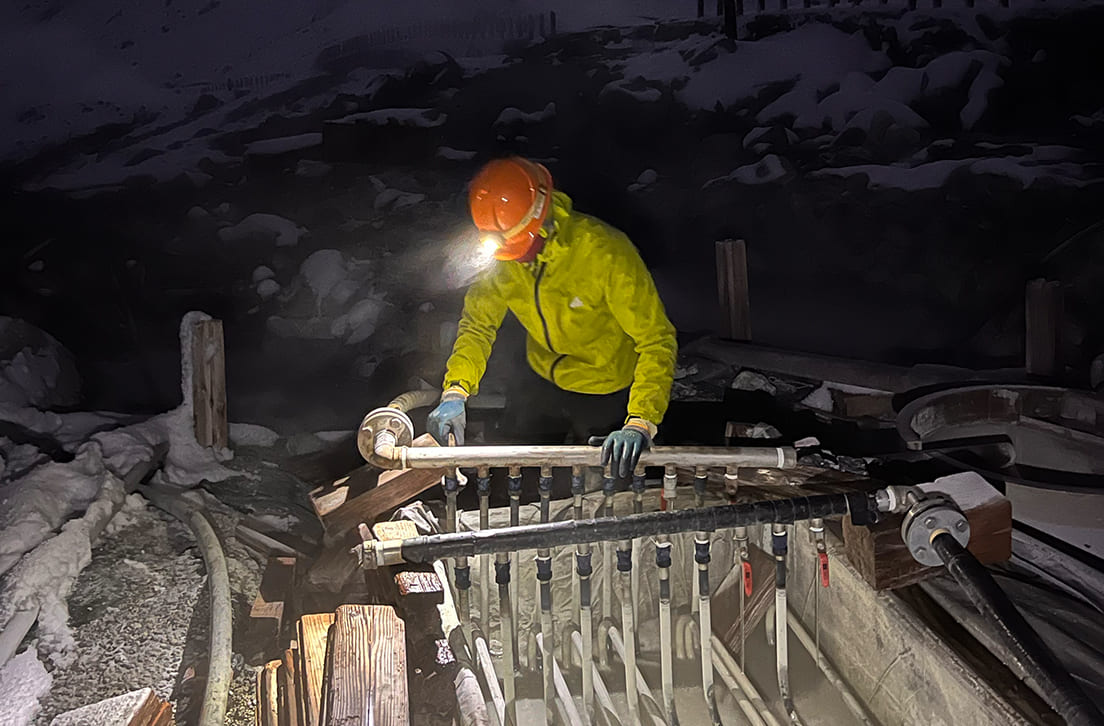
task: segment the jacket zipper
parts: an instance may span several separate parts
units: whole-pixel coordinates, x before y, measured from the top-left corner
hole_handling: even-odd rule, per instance
[[[551,341],[549,328],[540,305],[540,293],[539,286],[545,270],[546,262],[541,262],[536,274],[534,284],[534,295],[536,310],[541,321],[546,342],[548,348],[554,355],[556,352]],[[550,368],[549,375],[554,383],[554,372],[556,367],[565,356],[561,354],[556,359]]]

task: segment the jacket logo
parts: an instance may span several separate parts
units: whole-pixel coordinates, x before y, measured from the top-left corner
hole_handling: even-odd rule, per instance
[[[579,297],[574,297],[569,304],[569,308],[576,309],[583,307],[584,303]]]

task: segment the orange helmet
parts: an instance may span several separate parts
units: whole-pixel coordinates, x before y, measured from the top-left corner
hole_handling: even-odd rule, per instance
[[[520,157],[510,157],[491,161],[485,165],[471,182],[469,199],[472,217],[476,226],[484,235],[484,240],[495,243],[494,258],[501,260],[530,260],[539,252],[541,239],[540,230],[548,216],[551,206],[552,180],[550,173],[544,166]]]

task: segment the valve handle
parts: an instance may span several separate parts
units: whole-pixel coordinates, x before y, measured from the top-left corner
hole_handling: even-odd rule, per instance
[[[746,597],[751,597],[753,592],[752,568],[750,562],[744,560],[742,563],[744,592]]]
[[[829,587],[830,580],[829,575],[829,560],[826,552],[819,552],[818,555],[821,586],[826,588]]]

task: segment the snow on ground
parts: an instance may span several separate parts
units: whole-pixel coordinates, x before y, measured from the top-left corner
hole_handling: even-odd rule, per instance
[[[0,721],[7,726],[30,726],[40,709],[40,700],[44,698],[50,690],[53,679],[38,659],[34,651],[29,649],[13,658],[0,669]]]

